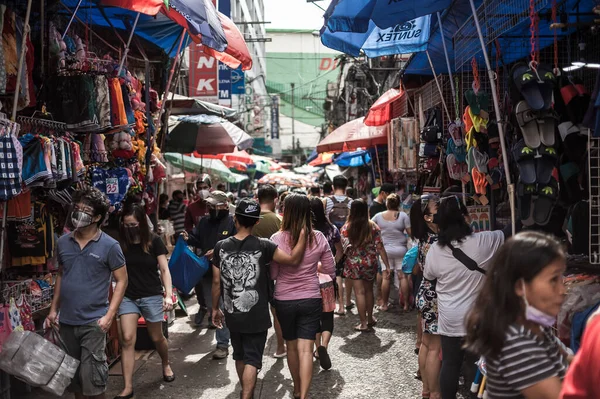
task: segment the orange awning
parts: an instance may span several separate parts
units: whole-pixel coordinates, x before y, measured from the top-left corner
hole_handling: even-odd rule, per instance
[[[358,118],[343,125],[332,132],[321,141],[317,146],[317,152],[321,153],[326,152],[339,152],[356,150],[358,147],[368,148],[379,145],[386,145],[388,142],[388,125],[375,127],[364,125],[364,118]]]

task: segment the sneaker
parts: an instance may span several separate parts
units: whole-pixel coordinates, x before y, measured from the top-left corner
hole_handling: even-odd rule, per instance
[[[202,323],[207,312],[207,309],[205,308],[200,308],[200,309],[197,314],[196,314],[194,319],[194,323],[198,326],[202,325]]]
[[[229,352],[227,348],[221,348],[217,347],[217,348],[213,353],[212,358],[216,360],[219,360],[224,359],[228,357]]]

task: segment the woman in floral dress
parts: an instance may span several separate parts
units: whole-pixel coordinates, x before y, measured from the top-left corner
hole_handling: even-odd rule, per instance
[[[441,366],[439,355],[441,348],[441,342],[437,330],[438,320],[437,297],[435,289],[435,282],[423,278],[416,295],[416,305],[422,319],[419,327],[423,333],[420,348],[418,352],[419,360],[419,370],[423,383],[422,398],[440,399],[439,375]],[[418,264],[422,270],[428,250],[437,240],[438,227],[436,223],[436,216],[439,203],[439,197],[428,195],[414,202],[411,208],[410,215],[412,230],[412,238],[418,241]]]
[[[389,264],[386,252],[382,241],[379,227],[369,219],[367,202],[360,200],[356,200],[352,202],[347,222],[342,228],[341,233],[346,251],[346,259],[343,273],[347,281],[351,281],[355,292],[357,309],[360,319],[360,324],[355,326],[355,330],[363,332],[369,331],[377,322],[373,315],[374,302],[373,283],[377,275],[378,259],[379,254],[386,267],[383,277],[388,278],[389,270]]]

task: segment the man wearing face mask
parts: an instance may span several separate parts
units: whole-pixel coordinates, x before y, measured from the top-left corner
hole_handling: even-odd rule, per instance
[[[47,321],[53,324],[57,322],[57,316],[60,309],[60,334],[69,355],[81,362],[69,390],[75,393],[76,398],[85,397],[104,399],[108,377],[108,368],[105,355],[106,335],[116,315],[125,292],[128,280],[124,255],[118,242],[102,231],[100,227],[107,214],[110,205],[105,195],[95,188],[89,187],[78,191],[73,196],[73,210],[71,216],[71,223],[74,228],[72,233],[61,236],[57,242],[57,256],[59,264],[59,271],[56,280],[53,299]],[[116,283],[110,303],[108,297],[112,274]]]
[[[212,183],[209,175],[203,174],[196,182],[197,195],[195,201],[188,206],[185,215],[185,230],[189,233],[193,230],[200,220],[203,217],[208,213],[206,199],[210,196],[210,190]]]
[[[202,254],[210,259],[213,257],[213,250],[216,243],[236,234],[235,223],[233,217],[229,213],[229,207],[227,195],[221,191],[213,191],[206,200],[208,215],[202,217],[191,233],[184,233],[183,236],[187,241],[189,245],[196,247]],[[196,325],[201,325],[205,315],[212,307],[212,298],[211,294],[212,284],[212,271],[209,267],[209,270],[195,288],[198,301],[200,305],[200,309],[194,320]],[[229,330],[225,327],[216,331],[217,348],[213,355],[213,359],[223,359],[228,356],[229,338]],[[213,324],[211,315],[209,313],[209,328],[215,328]]]

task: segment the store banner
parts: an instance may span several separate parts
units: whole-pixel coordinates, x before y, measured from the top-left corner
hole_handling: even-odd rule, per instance
[[[271,119],[271,139],[280,139],[279,124],[279,96],[272,96]]]
[[[427,15],[419,18],[414,19],[387,29],[383,29],[375,28],[370,35],[363,46],[366,54],[367,49],[376,53],[386,50],[393,49],[398,54],[404,54],[418,52],[426,50],[430,35],[430,29],[431,15]]]
[[[202,45],[193,44],[189,47],[189,97],[197,98],[211,103],[218,104],[218,62],[212,57],[205,54],[202,49]]]
[[[219,62],[218,65],[219,70],[218,72],[219,88],[218,99],[219,105],[227,107],[232,107],[231,90],[231,69],[223,63]]]
[[[231,70],[231,95],[244,95],[246,91],[245,84],[245,75],[243,71],[241,66],[236,69]]]

